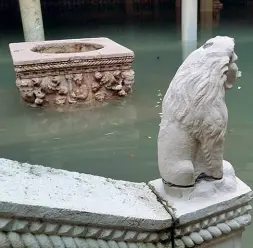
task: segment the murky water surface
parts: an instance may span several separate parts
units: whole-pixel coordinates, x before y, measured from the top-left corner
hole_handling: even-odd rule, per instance
[[[135,51],[134,67],[136,78],[134,92],[130,97],[111,103],[103,108],[89,109],[80,109],[76,111],[65,113],[57,112],[47,109],[33,109],[26,106],[20,101],[18,92],[15,86],[15,77],[11,59],[8,48],[9,43],[23,40],[21,29],[0,29],[0,132],[0,157],[26,162],[108,177],[125,180],[145,182],[159,177],[157,165],[157,135],[159,126],[162,98],[173,76],[182,60],[182,51],[179,26],[174,23],[165,21],[159,22],[132,22],[107,24],[101,22],[97,24],[54,27],[46,24],[46,39],[56,39],[90,37],[108,37]],[[253,27],[250,19],[242,18],[238,20],[228,19],[221,11],[220,21],[217,17],[211,29],[208,22],[206,28],[202,25],[199,31],[199,44],[216,35],[226,35],[234,37],[236,42],[236,50],[239,57],[238,63],[243,75],[236,85],[227,95],[227,103],[229,111],[229,125],[225,150],[225,158],[233,164],[239,177],[253,188],[253,181],[253,84],[252,80],[253,72],[252,56],[253,42]],[[253,224],[244,235],[244,248],[251,248]]]

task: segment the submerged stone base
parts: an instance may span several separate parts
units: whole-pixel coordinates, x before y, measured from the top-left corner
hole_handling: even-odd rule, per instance
[[[134,81],[134,72],[131,68],[134,58],[134,53],[128,49],[107,38],[93,38],[91,39],[63,40],[55,41],[33,42],[16,43],[10,44],[10,48],[12,56],[17,79],[16,84],[20,92],[22,99],[31,106],[56,105],[71,105],[79,103],[93,104],[96,102],[100,102],[128,95],[132,92],[132,88]]]

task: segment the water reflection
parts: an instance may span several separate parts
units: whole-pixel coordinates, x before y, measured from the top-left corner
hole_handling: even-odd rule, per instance
[[[22,114],[10,115],[8,113],[12,107],[12,104],[5,106],[8,108],[0,107],[0,115],[5,115],[5,119],[1,121],[0,130],[0,146],[12,145],[25,142],[36,142],[40,143],[49,140],[57,140],[61,138],[72,139],[74,135],[79,138],[83,137],[82,145],[86,145],[85,141],[93,136],[91,143],[96,143],[94,139],[112,135],[120,135],[121,142],[138,140],[138,131],[134,132],[134,135],[126,135],[126,131],[129,128],[134,129],[134,124],[137,118],[137,112],[135,106],[125,101],[119,102],[115,102],[103,107],[90,109],[77,109],[66,112],[56,112],[55,110],[45,109],[30,109],[23,105],[22,102],[16,101],[12,103],[21,106],[17,111],[22,111]]]
[[[82,172],[117,178],[118,172],[115,168],[116,161],[120,161],[123,155],[125,158],[125,163],[129,163],[128,159],[131,159],[136,153],[136,146],[140,139],[140,130],[136,125],[136,120],[139,118],[137,109],[131,102],[131,97],[130,99],[117,102],[113,102],[103,107],[88,109],[81,108],[64,112],[56,112],[55,110],[43,109],[33,109],[29,108],[25,111],[23,104],[20,109],[23,113],[11,118],[7,118],[0,124],[0,149],[1,157],[9,158],[23,162],[28,162],[34,164],[39,164],[75,171],[82,171]],[[4,108],[0,108],[1,115]],[[16,122],[11,122],[13,118]],[[96,157],[96,163],[93,162]],[[16,102],[17,105],[21,103]]]
[[[47,137],[52,135],[56,137],[69,134],[78,132],[82,133],[86,133],[94,130],[101,133],[101,134],[105,133],[113,127],[115,130],[122,125],[133,125],[137,117],[136,108],[132,105],[126,103],[128,102],[123,100],[122,102],[111,104],[101,107],[101,106],[96,108],[84,109],[81,107],[78,109],[76,108],[66,112],[58,113],[49,110],[45,110],[34,115],[24,115],[25,123],[25,132],[28,137],[36,137],[39,139]]]

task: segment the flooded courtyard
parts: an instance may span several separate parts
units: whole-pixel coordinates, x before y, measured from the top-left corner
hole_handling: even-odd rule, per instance
[[[25,162],[107,177],[116,179],[140,182],[147,182],[159,177],[157,162],[157,136],[159,127],[162,99],[170,82],[182,60],[182,52],[183,48],[180,39],[180,24],[166,20],[147,21],[111,23],[102,22],[85,25],[63,26],[61,28],[49,25],[45,26],[46,40],[89,37],[107,37],[129,48],[135,52],[135,59],[133,67],[136,75],[134,91],[130,96],[121,100],[110,102],[105,106],[93,109],[86,109],[80,108],[73,111],[64,112],[47,109],[33,108],[26,106],[21,100],[15,85],[15,76],[8,45],[9,43],[23,41],[22,28],[0,29],[0,113],[1,117],[0,128],[0,157]],[[235,38],[239,69],[242,71],[242,77],[231,91],[227,93],[227,104],[229,112],[229,125],[225,148],[225,159],[231,162],[235,169],[238,177],[253,188],[253,121],[252,108],[253,104],[252,61],[251,53],[253,45],[253,33],[252,20],[248,18],[231,18],[221,12],[220,18],[207,25],[200,25],[198,37],[200,45],[211,37],[218,35],[227,35]],[[243,247],[251,248],[253,225],[244,234]]]

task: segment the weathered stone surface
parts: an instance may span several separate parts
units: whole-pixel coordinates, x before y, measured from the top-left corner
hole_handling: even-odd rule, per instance
[[[215,181],[206,181],[204,180],[197,183],[194,188],[186,189],[176,188],[172,188],[166,185],[164,185],[161,179],[159,179],[149,182],[149,184],[156,194],[160,196],[167,204],[171,208],[175,210],[175,216],[181,225],[203,218],[209,215],[216,214],[223,211],[225,212],[232,208],[247,204],[251,201],[253,195],[251,189],[244,183],[240,179],[236,178],[232,165],[228,162],[224,160],[223,164],[224,170],[223,169],[224,174],[223,179]]]
[[[0,159],[0,216],[4,217],[27,218],[37,218],[45,220],[55,220],[74,224],[120,227],[135,229],[142,229],[148,231],[165,229],[171,227],[171,217],[157,200],[155,195],[145,183],[135,183],[120,181],[89,175],[70,172],[34,165],[24,164],[4,159]]]
[[[161,178],[148,183],[150,187],[164,205],[173,218],[174,236],[179,247],[226,247],[241,248],[241,235],[245,227],[251,223],[251,216],[250,212],[252,208],[249,204],[252,199],[252,192],[250,188],[235,176],[235,171],[230,163],[223,160],[224,140],[227,127],[228,115],[225,99],[226,90],[232,88],[235,81],[241,75],[236,64],[237,57],[234,47],[234,38],[218,36],[209,40],[203,45],[189,55],[180,67],[171,82],[163,101],[162,117],[158,139],[158,162]]]
[[[194,247],[197,245],[203,244],[209,247],[209,241],[226,246],[230,241],[227,235],[232,235],[231,240],[234,234],[240,235],[244,228],[251,223],[251,215],[250,213],[252,208],[249,204],[253,195],[251,189],[239,179],[235,175],[232,165],[228,161],[223,161],[223,177],[221,180],[209,181],[202,180],[197,183],[194,188],[174,188],[164,184],[161,179],[151,181],[149,185],[161,200],[166,208],[173,214],[173,218],[176,222],[175,237],[183,242],[184,247]]]
[[[35,64],[51,63],[68,61],[79,60],[79,61],[89,59],[96,59],[101,63],[99,59],[111,57],[133,57],[134,55],[133,51],[107,38],[103,37],[97,38],[88,38],[76,39],[58,40],[44,41],[32,42],[28,42],[12,43],[9,45],[13,60],[15,66],[33,65],[35,68]],[[63,45],[73,44],[77,43],[101,45],[103,49],[92,50],[83,52],[69,51],[58,53],[51,52],[49,53],[44,52],[44,53],[33,52],[32,50],[36,47],[44,46],[46,45],[50,46],[54,45],[65,46]]]
[[[234,82],[241,75],[236,64],[237,56],[234,48],[235,44],[233,38],[218,36],[209,40],[203,45],[189,55],[179,68],[176,74],[173,78],[166,93],[163,101],[162,116],[158,138],[158,163],[161,176],[165,183],[174,187],[193,187],[196,182],[203,179],[218,180],[223,177],[223,161],[224,139],[227,127],[228,117],[228,113],[225,101],[225,94],[226,90],[232,88]]]
[[[94,105],[95,103],[126,96],[132,92],[135,77],[134,72],[131,68],[134,57],[134,53],[130,50],[107,38],[92,38],[90,39],[78,39],[36,42],[15,43],[10,44],[10,48],[12,56],[17,79],[16,84],[24,101],[31,106],[42,106],[46,105],[53,106],[65,106],[74,105],[80,103],[88,105]]]

